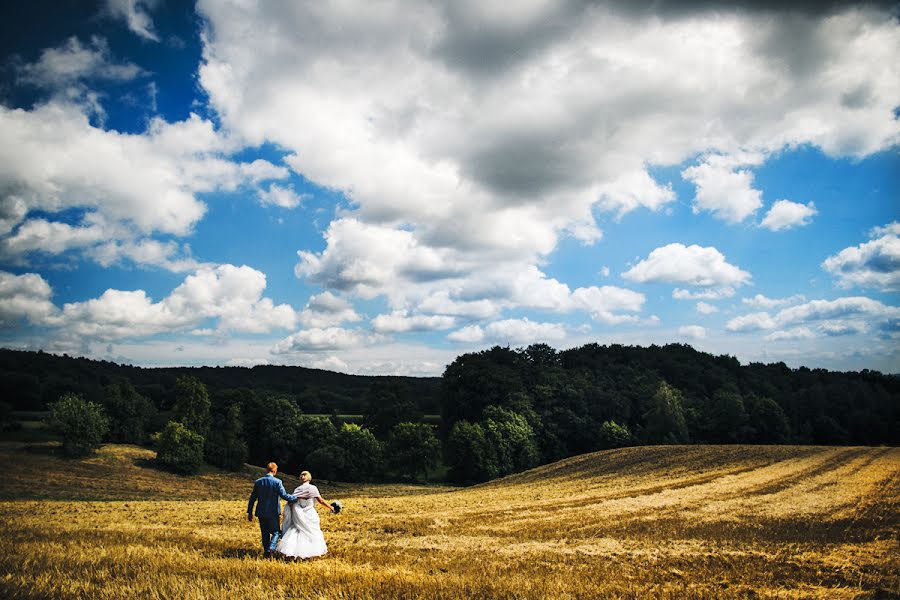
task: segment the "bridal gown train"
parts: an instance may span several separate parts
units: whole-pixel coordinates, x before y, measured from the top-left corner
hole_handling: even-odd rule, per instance
[[[320,525],[320,518],[315,506],[316,499],[312,498],[300,499],[295,503],[286,506],[282,528],[283,534],[276,550],[288,557],[307,558],[322,556],[327,552],[327,546]]]

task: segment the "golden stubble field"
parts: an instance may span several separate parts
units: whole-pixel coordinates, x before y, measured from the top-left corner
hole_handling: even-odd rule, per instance
[[[672,598],[900,598],[900,449],[774,446],[679,446],[628,448],[577,457],[485,485],[468,488],[391,485],[353,485],[316,481],[327,500],[342,499],[345,513],[321,516],[330,551],[326,557],[299,563],[261,560],[257,524],[245,521],[246,498],[260,469],[248,468],[241,474],[208,473],[187,479],[152,469],[153,452],[130,446],[106,445],[91,459],[72,461],[54,457],[49,446],[0,445],[0,597],[11,598]],[[289,491],[298,482],[294,473],[284,477]]]

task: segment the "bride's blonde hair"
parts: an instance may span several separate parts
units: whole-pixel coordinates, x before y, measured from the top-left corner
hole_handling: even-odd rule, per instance
[[[311,481],[312,478],[311,473],[308,471],[303,471],[300,473],[301,479],[303,475],[304,475],[308,476]]]

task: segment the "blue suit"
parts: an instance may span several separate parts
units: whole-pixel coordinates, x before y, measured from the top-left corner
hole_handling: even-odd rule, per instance
[[[280,518],[281,509],[280,498],[290,502],[296,502],[298,498],[287,493],[281,481],[270,473],[255,481],[253,489],[248,502],[248,516],[253,514],[254,503],[256,503],[255,514],[259,520],[263,547],[266,552],[273,552],[281,535]]]

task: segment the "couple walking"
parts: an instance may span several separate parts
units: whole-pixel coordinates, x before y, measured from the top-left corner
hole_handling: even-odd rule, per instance
[[[287,493],[280,479],[275,478],[277,463],[271,462],[267,466],[267,474],[256,480],[249,500],[247,512],[249,521],[253,521],[254,503],[256,503],[255,514],[258,518],[262,537],[262,544],[266,557],[270,557],[275,551],[285,556],[295,558],[308,558],[324,555],[328,550],[321,530],[319,517],[316,507],[316,501],[327,507],[331,512],[335,512],[335,507],[327,503],[321,496],[316,486],[311,484],[311,474],[304,470],[300,475],[301,485],[296,488],[292,495]],[[285,507],[284,521],[280,524],[281,498],[289,502]]]

